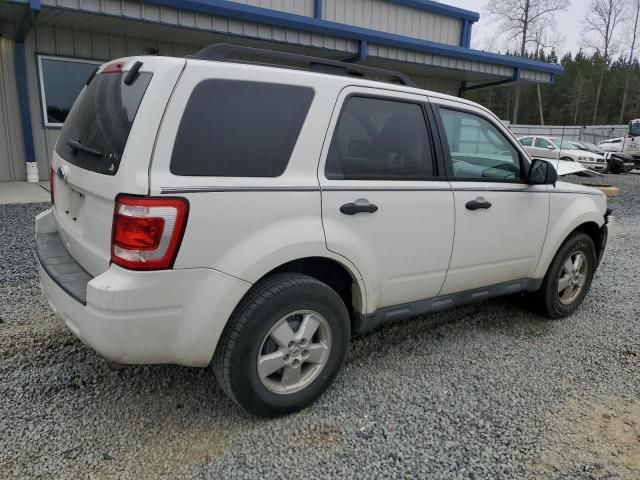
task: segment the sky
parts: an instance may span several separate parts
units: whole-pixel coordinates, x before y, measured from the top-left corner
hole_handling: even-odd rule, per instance
[[[567,11],[559,12],[556,17],[559,31],[564,35],[565,39],[561,49],[561,53],[568,51],[577,52],[580,47],[580,43],[582,27],[582,21],[585,16],[588,0],[572,0],[571,5]],[[485,44],[485,38],[490,37],[498,30],[498,23],[490,22],[482,12],[482,8],[487,2],[487,0],[440,0],[444,3],[480,13],[481,17],[479,22],[474,24],[472,46],[476,48],[482,49]]]

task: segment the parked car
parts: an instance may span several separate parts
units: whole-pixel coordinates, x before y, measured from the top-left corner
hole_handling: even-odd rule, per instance
[[[614,138],[602,141],[597,144],[603,150],[609,152],[622,152],[624,137]]]
[[[586,149],[580,148],[573,142],[554,137],[534,136],[525,136],[518,139],[532,157],[579,162],[585,167],[601,173],[607,169],[607,165],[606,161],[602,155],[591,153]]]
[[[279,416],[308,406],[328,388],[343,363],[351,336],[405,318],[507,294],[527,293],[536,309],[552,319],[571,315],[584,300],[607,243],[608,200],[599,190],[559,181],[551,162],[532,159],[493,113],[474,102],[417,88],[400,74],[363,66],[296,55],[217,45],[186,59],[151,56],[123,58],[103,65],[80,94],[65,123],[52,156],[51,187],[52,207],[36,217],[36,246],[41,284],[50,304],[73,333],[107,359],[124,364],[170,363],[213,368],[223,390],[239,405],[258,416]],[[250,54],[252,63],[233,60]],[[285,61],[299,68],[272,64]]]
[[[606,152],[596,145],[588,142],[580,142],[579,145],[580,145],[589,151],[595,154],[602,155],[605,159],[607,163],[607,172],[616,173],[627,173],[635,168],[634,164],[634,160],[631,155],[619,152]]]

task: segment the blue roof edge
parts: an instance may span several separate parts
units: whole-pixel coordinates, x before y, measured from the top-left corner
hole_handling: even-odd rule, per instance
[[[477,22],[480,18],[480,14],[476,12],[449,5],[431,0],[387,0],[393,3],[400,4],[406,6],[434,13],[440,14],[459,19],[466,20],[473,22]]]
[[[238,3],[226,0],[144,0],[147,3],[221,16],[270,25],[306,31],[354,40],[363,40],[370,43],[440,55],[466,60],[497,64],[509,67],[523,69],[552,74],[560,74],[565,70],[561,65],[544,63],[523,58],[508,56],[408,37],[330,21]],[[404,2],[410,0],[395,0]]]

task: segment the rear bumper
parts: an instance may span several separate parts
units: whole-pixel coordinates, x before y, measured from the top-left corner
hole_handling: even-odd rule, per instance
[[[251,285],[248,283],[212,269],[194,269],[135,272],[112,265],[102,274],[88,280],[84,305],[50,269],[45,268],[39,258],[39,272],[42,288],[52,308],[77,337],[101,355],[112,361],[127,364],[173,363],[188,366],[205,366],[209,364],[221,333],[234,308]]]

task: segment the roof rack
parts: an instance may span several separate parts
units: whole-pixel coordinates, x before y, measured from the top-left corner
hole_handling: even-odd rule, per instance
[[[293,68],[289,65],[256,62],[254,57],[259,57],[290,62],[297,64],[303,64],[305,69],[329,74],[351,76],[389,82],[414,87],[418,87],[410,78],[399,72],[342,61],[333,60],[299,54],[222,43],[211,45],[202,49],[193,55],[188,55],[187,58],[228,62],[250,63],[288,68]],[[245,60],[238,58],[244,55],[251,58]]]

